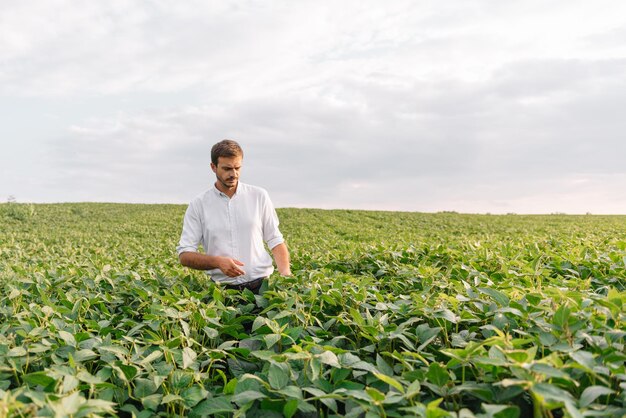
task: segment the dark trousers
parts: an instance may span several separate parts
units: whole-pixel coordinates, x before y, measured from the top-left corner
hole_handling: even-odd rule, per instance
[[[251,281],[239,284],[229,284],[225,285],[225,289],[231,289],[241,291],[248,289],[254,293],[254,294],[258,294],[261,286],[265,277],[260,277],[262,278],[255,279]]]

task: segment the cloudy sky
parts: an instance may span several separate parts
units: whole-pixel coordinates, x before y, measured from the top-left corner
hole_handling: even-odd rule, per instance
[[[434,212],[445,210],[485,213],[626,213],[626,1],[536,0],[417,1],[413,0],[271,1],[22,1],[0,0],[0,202],[13,195],[20,202],[104,201],[186,203],[214,181],[209,166],[211,145],[224,137],[238,140],[245,150],[243,181],[267,188],[277,207],[354,208]]]

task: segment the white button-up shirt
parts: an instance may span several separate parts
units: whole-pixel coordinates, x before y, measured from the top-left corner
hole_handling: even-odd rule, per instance
[[[235,194],[230,198],[214,186],[192,200],[184,216],[183,229],[177,251],[179,255],[184,252],[198,252],[198,247],[201,243],[205,253],[212,256],[226,256],[240,261],[245,264],[241,268],[246,274],[234,278],[228,277],[218,268],[207,271],[213,280],[231,284],[239,284],[259,278],[269,276],[274,270],[272,258],[264,247],[264,242],[271,249],[285,241],[278,227],[279,221],[268,194],[264,189],[239,182]]]

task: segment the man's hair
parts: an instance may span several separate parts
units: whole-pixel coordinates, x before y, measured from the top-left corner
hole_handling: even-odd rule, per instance
[[[243,157],[243,151],[239,144],[233,140],[225,139],[212,146],[211,152],[211,160],[214,165],[217,166],[219,157],[231,158],[232,157]]]

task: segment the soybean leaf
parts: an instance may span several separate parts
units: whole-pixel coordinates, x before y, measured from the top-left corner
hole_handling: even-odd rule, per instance
[[[283,409],[283,414],[285,418],[292,418],[293,416],[296,412],[298,408],[299,401],[295,399],[290,399],[292,400],[287,401],[284,406]]]
[[[442,366],[438,363],[431,363],[428,370],[426,374],[428,381],[437,386],[441,387],[445,385],[450,381],[450,377],[445,367]]]
[[[587,407],[593,403],[598,397],[605,395],[609,395],[615,392],[609,388],[602,386],[588,386],[583,392],[579,400],[579,407]]]
[[[35,372],[33,373],[27,374],[23,376],[24,381],[32,385],[39,385],[45,387],[56,382],[56,380],[48,375],[46,372]]]
[[[395,388],[401,393],[405,393],[405,391],[402,385],[395,379],[389,376],[379,373],[374,373],[374,374],[377,378]]]
[[[163,399],[163,395],[159,394],[154,394],[141,398],[141,402],[144,407],[153,411],[156,411],[161,403],[162,399]]]
[[[289,373],[289,366],[285,363],[272,363],[269,368],[268,375],[268,379],[270,386],[274,389],[282,389],[288,384],[290,380]]]
[[[181,394],[184,404],[189,408],[193,407],[208,396],[209,392],[199,385],[195,385],[191,387],[184,390]]]
[[[225,413],[230,413],[235,411],[235,407],[231,402],[230,396],[219,396],[221,397],[210,398],[203,401],[194,407],[192,411],[191,416],[212,416]]]
[[[316,357],[322,362],[320,363],[329,365],[333,367],[340,368],[341,366],[337,357],[336,354],[330,351],[325,351]]]
[[[542,398],[551,400],[559,402],[572,402],[573,398],[571,394],[564,390],[552,384],[546,383],[539,383],[535,384],[531,387],[531,391]]]
[[[195,351],[189,347],[185,347],[182,351],[183,368],[185,369],[190,368],[195,364],[195,361],[197,357],[197,355]]]
[[[267,395],[257,391],[248,390],[233,396],[231,400],[241,406],[247,404],[256,400],[261,399],[267,398]]]
[[[134,380],[135,387],[133,392],[136,398],[144,398],[153,394],[157,391],[157,387],[153,380],[143,378],[139,378]]]
[[[481,405],[485,413],[483,414],[478,414],[475,418],[518,418],[520,415],[520,410],[518,406],[501,405],[483,404]]]

